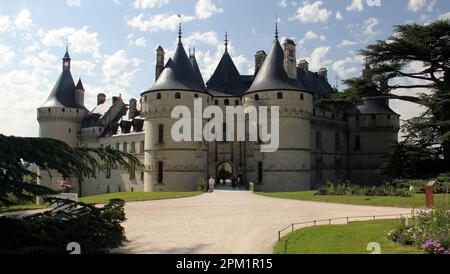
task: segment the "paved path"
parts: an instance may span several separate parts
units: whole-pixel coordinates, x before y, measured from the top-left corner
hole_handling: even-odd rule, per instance
[[[126,208],[127,221],[124,225],[130,242],[127,246],[116,252],[125,253],[170,253],[183,254],[187,253],[202,254],[271,253],[273,244],[277,237],[277,231],[292,223],[346,216],[365,216],[399,214],[410,214],[410,209],[333,204],[269,198],[242,191],[227,191],[221,190],[213,193],[189,198],[131,203],[127,203]]]

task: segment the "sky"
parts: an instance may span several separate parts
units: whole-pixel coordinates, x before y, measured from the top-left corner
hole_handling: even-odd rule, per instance
[[[86,91],[85,100],[88,109],[94,109],[97,93],[104,93],[109,97],[121,94],[124,99],[137,98],[154,83],[155,51],[159,44],[166,50],[166,61],[172,54],[176,45],[178,14],[182,14],[183,30],[183,42],[186,49],[195,47],[197,59],[205,81],[211,76],[224,51],[224,35],[227,30],[230,42],[229,51],[241,74],[254,74],[254,54],[259,50],[269,51],[274,37],[274,26],[278,15],[280,37],[293,39],[297,45],[297,59],[307,59],[313,72],[324,66],[329,70],[329,82],[342,88],[342,80],[360,75],[363,63],[359,50],[376,41],[388,38],[392,33],[395,25],[410,23],[425,24],[441,18],[450,20],[450,0],[324,0],[320,1],[264,0],[57,0],[0,0],[0,134],[36,137],[39,133],[35,110],[45,102],[61,71],[61,59],[64,54],[67,39],[72,60],[72,74],[76,81],[81,76]],[[390,105],[407,120],[424,110],[415,105],[394,100]],[[399,91],[399,93],[407,93],[412,91]]]

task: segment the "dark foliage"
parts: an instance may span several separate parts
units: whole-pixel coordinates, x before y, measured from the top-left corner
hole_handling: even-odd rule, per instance
[[[89,205],[81,203],[76,203],[68,201],[61,201],[63,210],[55,210],[22,218],[10,217],[0,217],[0,254],[68,254],[67,245],[71,242],[75,242],[80,244],[82,254],[91,254],[106,253],[110,250],[122,246],[126,241],[125,233],[121,223],[125,220],[124,205],[124,201],[120,200],[111,200],[110,203],[102,208],[97,208],[93,205]]]

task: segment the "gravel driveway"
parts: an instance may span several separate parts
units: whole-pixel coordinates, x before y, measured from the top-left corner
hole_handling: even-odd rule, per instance
[[[220,190],[210,194],[205,194],[195,197],[167,200],[127,203],[126,208],[127,222],[124,224],[130,244],[116,252],[121,253],[143,253],[148,254],[157,253],[196,254],[238,254],[243,253],[258,254],[271,253],[273,244],[277,238],[278,230],[297,222],[348,216],[365,216],[399,214],[409,214],[411,209],[347,205],[289,200],[264,197],[244,191],[230,191]]]

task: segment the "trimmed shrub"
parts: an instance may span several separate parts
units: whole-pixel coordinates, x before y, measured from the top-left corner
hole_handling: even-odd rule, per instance
[[[197,190],[199,191],[206,192],[207,190],[207,181],[203,178],[199,178],[197,182]]]

